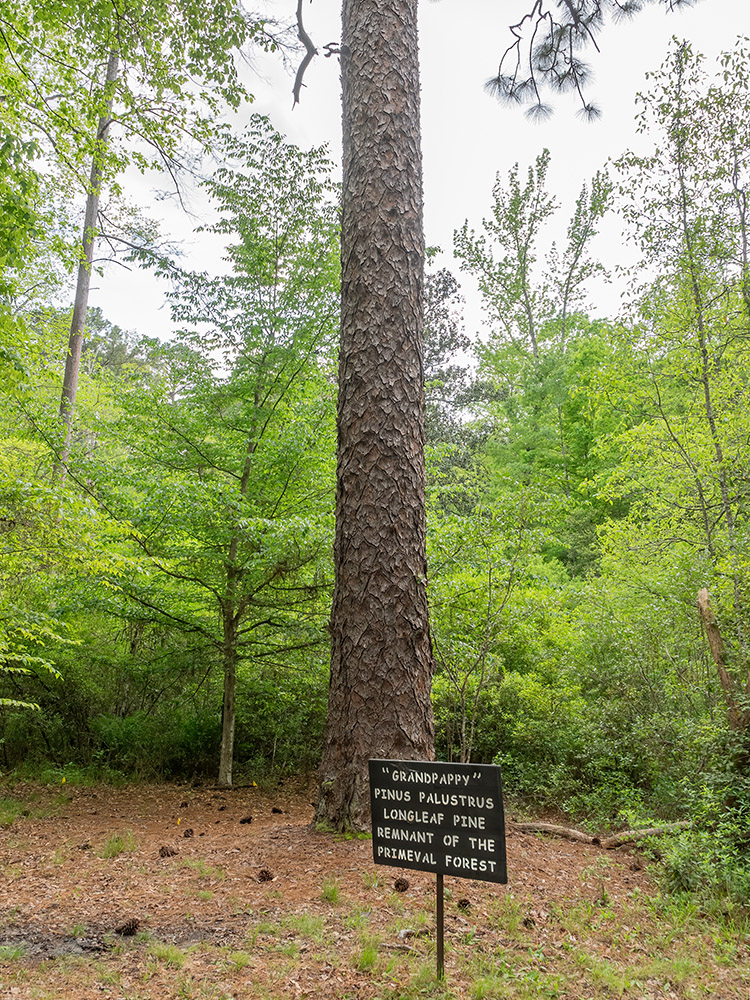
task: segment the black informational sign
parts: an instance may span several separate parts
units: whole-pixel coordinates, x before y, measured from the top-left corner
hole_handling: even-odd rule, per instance
[[[369,760],[369,766],[374,862],[380,864],[507,884],[505,833],[500,772],[498,766],[413,761]]]

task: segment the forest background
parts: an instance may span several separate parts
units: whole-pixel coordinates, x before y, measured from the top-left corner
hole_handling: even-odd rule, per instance
[[[236,678],[235,780],[316,767],[325,719],[335,460],[335,382],[339,260],[336,172],[324,149],[297,149],[259,115],[240,133],[215,123],[247,97],[232,54],[240,46],[283,51],[288,39],[277,24],[227,12],[225,37],[207,36],[197,4],[164,2],[123,20],[110,3],[79,5],[21,4],[2,18],[0,124],[2,450],[0,454],[0,655],[3,770],[26,775],[83,767],[111,777],[198,778],[215,775],[228,734],[222,732],[222,691],[228,673]],[[426,368],[430,603],[438,672],[433,691],[440,759],[497,761],[510,797],[602,827],[647,824],[653,817],[690,820],[692,826],[663,846],[663,872],[669,888],[748,898],[748,862],[748,484],[750,285],[747,206],[750,104],[747,43],[741,41],[714,65],[676,41],[638,101],[638,122],[649,151],[626,152],[587,182],[551,250],[546,232],[561,211],[548,185],[549,153],[499,176],[481,224],[456,220],[455,268],[475,278],[481,297],[486,336],[472,343],[464,332],[457,276],[442,265],[428,273]],[[168,336],[139,336],[96,308],[87,310],[74,406],[60,404],[71,332],[71,279],[87,243],[96,249],[93,272],[107,260],[157,273],[173,315]],[[212,268],[192,269],[162,231],[129,200],[126,180],[132,170],[198,175],[212,210],[200,230],[218,251]],[[610,275],[626,292],[620,316],[592,317],[586,288],[606,271],[594,252],[594,235],[611,212],[625,221],[635,263]],[[102,199],[81,240],[85,204],[95,175]],[[118,77],[106,77],[117,41]]]

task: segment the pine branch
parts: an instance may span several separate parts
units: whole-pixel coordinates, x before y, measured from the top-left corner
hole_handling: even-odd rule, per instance
[[[668,11],[693,5],[697,0],[534,0],[531,8],[516,24],[508,26],[513,39],[501,57],[497,74],[487,82],[486,89],[501,101],[528,105],[527,116],[534,118],[547,118],[553,109],[540,98],[542,86],[560,92],[575,90],[580,102],[579,116],[592,120],[600,116],[600,109],[586,98],[584,90],[590,79],[590,67],[577,54],[588,46],[599,52],[598,36],[608,21],[618,22],[636,15],[647,5],[657,2],[663,4]]]

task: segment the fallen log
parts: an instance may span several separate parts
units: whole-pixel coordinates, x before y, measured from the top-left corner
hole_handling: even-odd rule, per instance
[[[575,829],[544,822],[514,822],[509,824],[514,828],[523,832],[538,833],[544,833],[580,842],[591,844],[599,844],[599,839]]]
[[[521,832],[536,833],[544,833],[583,843],[601,846],[606,849],[614,849],[645,838],[675,832],[687,828],[691,825],[690,821],[679,821],[654,827],[622,831],[603,840],[599,837],[590,835],[573,828],[544,822],[512,822],[508,825]]]
[[[691,821],[680,821],[649,828],[633,830],[626,830],[612,836],[601,842],[601,846],[606,849],[612,849],[620,847],[625,844],[638,841],[647,837],[658,836],[664,834],[676,832],[691,826]]]

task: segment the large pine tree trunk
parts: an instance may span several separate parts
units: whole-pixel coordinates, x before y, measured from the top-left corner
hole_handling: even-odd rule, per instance
[[[76,288],[60,406],[60,417],[65,427],[65,438],[61,455],[61,464],[66,464],[69,455],[72,432],[72,420],[77,390],[84,331],[89,298],[91,272],[95,245],[96,229],[103,172],[103,154],[110,124],[115,84],[119,74],[119,52],[113,51],[109,57],[104,88],[104,106],[98,124],[96,149],[92,157],[82,239],[82,251],[78,269]]]
[[[338,415],[338,472],[335,552],[336,578],[331,624],[332,654],[327,730],[316,819],[337,829],[363,829],[369,824],[368,757],[423,759],[433,755],[433,725],[430,696],[433,667],[426,596],[423,365],[423,237],[417,22],[417,0],[344,0],[341,54],[343,97],[344,171],[342,235],[342,304]]]

